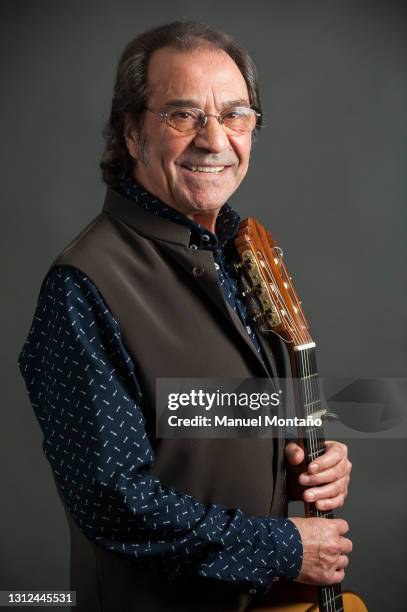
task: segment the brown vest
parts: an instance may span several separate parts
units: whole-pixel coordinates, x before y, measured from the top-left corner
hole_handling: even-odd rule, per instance
[[[225,302],[211,251],[189,249],[190,230],[184,226],[151,214],[115,191],[108,188],[103,210],[63,251],[53,262],[50,269],[58,265],[74,266],[83,272],[96,286],[120,326],[124,342],[134,362],[143,397],[141,405],[155,455],[151,473],[160,478],[163,485],[173,487],[192,496],[202,503],[219,503],[231,508],[238,507],[248,515],[285,516],[286,506],[282,440],[268,439],[155,439],[155,378],[241,378],[274,376],[284,362],[280,342],[276,338],[272,347],[260,340],[267,359],[265,364],[255,349],[240,319]],[[101,548],[83,536],[68,512],[72,541],[72,588],[77,590],[77,610],[91,612],[185,610],[246,610],[248,599],[247,588],[208,583],[203,579],[179,581],[175,587],[160,586],[156,580],[136,569],[131,560]]]

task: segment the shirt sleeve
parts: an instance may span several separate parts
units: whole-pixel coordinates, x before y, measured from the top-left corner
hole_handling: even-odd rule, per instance
[[[162,485],[148,470],[154,461],[154,452],[146,433],[141,404],[142,396],[131,357],[124,345],[119,326],[91,281],[75,268],[60,265],[49,273],[43,285],[29,334],[19,357],[19,365],[34,410],[43,433],[43,449],[73,517],[86,536],[102,547],[127,556],[172,576],[185,571],[218,580],[245,584],[252,588],[269,586],[276,577],[295,578],[300,571],[302,560],[302,544],[298,530],[289,519],[245,515],[239,508],[227,508],[218,504],[203,504],[187,494]]]

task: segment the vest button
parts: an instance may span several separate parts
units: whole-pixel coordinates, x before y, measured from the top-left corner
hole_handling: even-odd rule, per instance
[[[250,594],[248,595],[255,596],[257,594],[257,590],[255,588],[251,588],[252,589],[249,589],[248,593]]]
[[[204,268],[200,267],[194,266],[192,270],[193,275],[198,278],[203,276],[205,271]]]

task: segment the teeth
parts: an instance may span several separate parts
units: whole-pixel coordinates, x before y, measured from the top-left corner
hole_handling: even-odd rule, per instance
[[[185,166],[189,169],[195,172],[215,173],[220,172],[224,170],[224,166],[215,167],[195,166]]]

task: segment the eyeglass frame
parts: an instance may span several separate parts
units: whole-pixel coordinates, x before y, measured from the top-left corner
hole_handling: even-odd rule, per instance
[[[160,117],[162,122],[179,132],[184,134],[198,132],[205,127],[207,123],[208,117],[213,117],[217,119],[219,125],[223,125],[222,115],[228,111],[232,109],[240,109],[240,108],[252,111],[256,116],[256,124],[252,130],[243,131],[243,133],[247,133],[252,132],[256,129],[257,123],[257,119],[263,115],[257,111],[253,108],[244,106],[232,106],[226,109],[219,114],[208,114],[203,111],[203,109],[192,107],[184,106],[186,107],[176,107],[183,110],[193,110],[198,111],[202,114],[203,118],[203,122],[201,126],[197,129],[191,130],[181,130],[170,124],[167,119],[170,114],[162,111],[154,111],[145,105],[145,109],[154,114]]]

